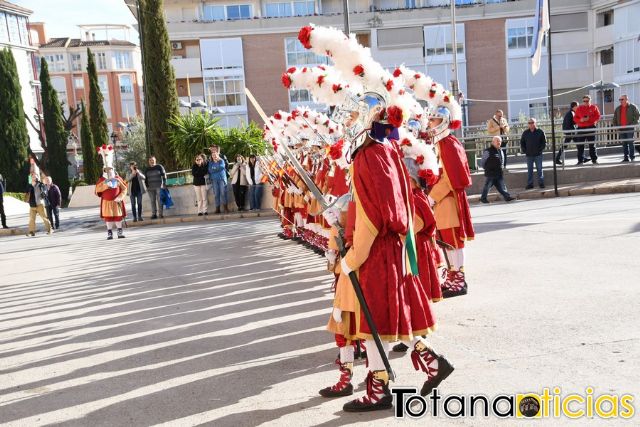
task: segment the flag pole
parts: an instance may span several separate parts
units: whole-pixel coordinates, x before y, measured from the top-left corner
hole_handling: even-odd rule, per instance
[[[559,196],[558,187],[558,183],[557,166],[555,161],[556,151],[556,138],[555,129],[554,106],[553,79],[552,56],[552,30],[550,25],[551,9],[551,0],[547,0],[547,11],[549,18],[549,29],[547,33],[548,62],[549,96],[550,104],[549,102],[550,110],[551,129],[552,149],[552,161],[553,169],[554,189],[555,197]]]

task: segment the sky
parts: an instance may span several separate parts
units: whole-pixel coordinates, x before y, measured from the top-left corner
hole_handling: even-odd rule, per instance
[[[31,22],[46,22],[47,37],[71,37],[76,38],[80,37],[80,31],[77,25],[86,24],[126,24],[134,26],[135,20],[123,0],[7,0],[10,2],[34,11],[30,18]],[[133,28],[129,33],[129,41],[138,44],[138,34]],[[124,32],[119,32],[113,35],[110,34],[110,38],[125,38]],[[96,38],[104,38],[100,34],[96,32]]]

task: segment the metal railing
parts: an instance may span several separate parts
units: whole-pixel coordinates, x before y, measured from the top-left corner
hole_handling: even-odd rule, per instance
[[[595,129],[578,129],[564,132],[558,124],[555,130],[557,152],[562,146],[564,150],[574,149],[576,145],[593,143],[598,147],[621,146],[623,142],[631,142],[640,140],[640,125],[630,126],[620,126],[614,127],[610,121],[600,122]],[[478,170],[478,162],[481,158],[483,152],[489,145],[493,137],[487,133],[486,127],[482,132],[478,126],[478,132],[470,135],[467,130],[464,138],[460,138],[470,159],[470,166]],[[521,153],[520,140],[523,132],[527,127],[527,123],[511,125],[510,134],[502,135],[503,141],[507,139],[507,155],[517,155]],[[544,129],[547,140],[547,145],[543,153],[552,153],[551,131],[549,122],[538,122],[538,128]],[[573,139],[585,134],[590,135],[595,134],[595,141],[577,142]],[[623,141],[620,136],[621,131],[628,131],[633,129],[633,136],[631,140]],[[565,138],[572,138],[569,142],[565,143]]]

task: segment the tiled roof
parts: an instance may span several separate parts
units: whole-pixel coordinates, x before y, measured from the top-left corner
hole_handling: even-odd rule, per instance
[[[79,39],[63,38],[52,38],[49,42],[41,45],[40,48],[50,48],[73,47],[83,47],[106,46],[128,46],[133,47],[137,45],[128,41],[120,40],[106,40],[84,41]]]
[[[26,15],[30,15],[34,12],[29,9],[19,6],[4,0],[0,0],[0,10],[6,10]]]

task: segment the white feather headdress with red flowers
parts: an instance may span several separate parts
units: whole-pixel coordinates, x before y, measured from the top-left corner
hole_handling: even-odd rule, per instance
[[[347,36],[340,30],[333,28],[310,25],[302,28],[298,35],[298,39],[304,47],[320,55],[325,55],[331,58],[334,64],[334,68],[340,73],[339,78],[351,86],[355,87],[362,86],[364,91],[369,91],[378,93],[389,99],[386,112],[388,122],[395,127],[401,127],[411,115],[421,114],[422,109],[415,99],[406,92],[402,83],[372,58],[370,49],[362,46],[357,41],[354,34]]]
[[[114,160],[114,149],[113,145],[109,144],[110,145],[103,145],[97,148],[97,152],[102,158],[103,164],[103,168],[113,168]]]

